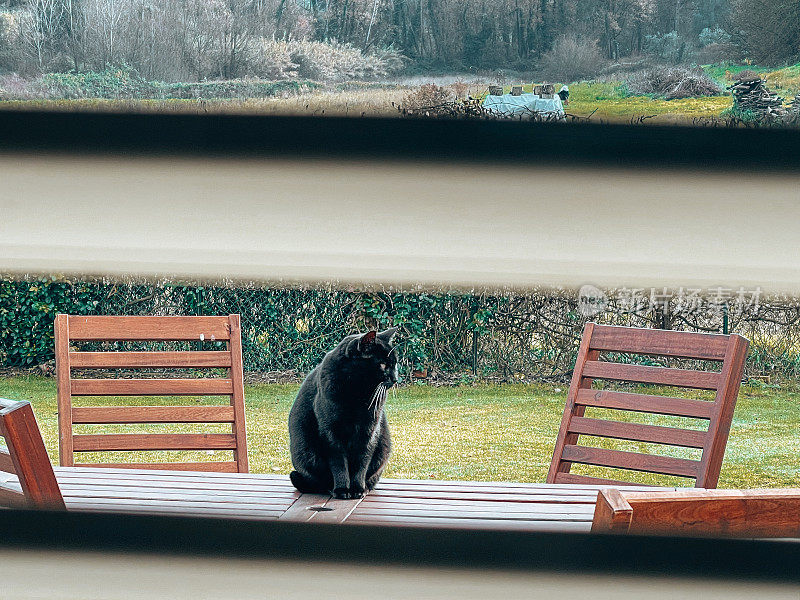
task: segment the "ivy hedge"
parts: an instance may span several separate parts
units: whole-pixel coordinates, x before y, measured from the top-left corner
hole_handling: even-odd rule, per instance
[[[254,284],[206,285],[172,281],[66,279],[55,277],[23,278],[0,278],[0,366],[31,367],[53,359],[53,323],[56,313],[114,315],[212,315],[241,314],[245,371],[293,373],[299,376],[308,371],[347,334],[398,325],[398,342],[403,372],[419,371],[450,381],[469,381],[477,376],[500,380],[567,379],[573,366],[583,326],[587,320],[610,324],[709,332],[736,331],[752,340],[746,373],[780,378],[800,376],[800,300],[788,297],[751,297],[746,305],[737,304],[735,294],[721,304],[719,299],[699,297],[689,309],[666,293],[663,303],[653,302],[655,296],[639,295],[642,302],[632,307],[620,290],[597,291],[608,298],[598,311],[585,316],[576,291],[547,288],[519,293],[466,293],[459,291],[364,291],[333,286],[303,287],[266,287]]]
[[[202,286],[168,282],[151,283],[133,282],[123,283],[101,280],[69,280],[58,277],[16,280],[8,278],[0,281],[0,363],[6,366],[29,367],[51,360],[54,356],[53,323],[56,313],[115,315],[217,315],[237,313],[242,317],[244,366],[247,371],[308,371],[343,337],[354,332],[397,325],[401,328],[399,336],[406,370],[430,368],[434,359],[439,369],[450,372],[474,370],[474,353],[463,354],[462,349],[470,347],[473,335],[485,334],[492,310],[480,296],[459,294],[402,293],[370,293],[329,288],[266,288],[255,286]]]

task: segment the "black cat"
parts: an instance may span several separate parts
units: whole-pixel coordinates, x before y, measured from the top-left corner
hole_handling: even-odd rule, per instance
[[[397,327],[378,333],[374,331],[348,336],[323,358],[322,362],[307,376],[299,391],[289,415],[290,451],[294,469],[290,475],[293,485],[303,493],[331,493],[338,498],[359,498],[374,487],[386,465],[391,450],[391,440],[384,408],[388,389],[398,381],[397,358],[390,344]]]

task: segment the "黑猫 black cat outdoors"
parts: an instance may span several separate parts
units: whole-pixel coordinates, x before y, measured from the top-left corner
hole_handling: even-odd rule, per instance
[[[391,440],[384,408],[388,391],[398,380],[396,352],[390,344],[398,328],[392,328],[381,332],[372,331],[348,336],[326,355],[304,380],[289,415],[290,450],[294,469],[290,475],[292,483],[299,491],[307,493],[331,493],[337,498],[359,498],[376,485],[387,463],[391,448]]]

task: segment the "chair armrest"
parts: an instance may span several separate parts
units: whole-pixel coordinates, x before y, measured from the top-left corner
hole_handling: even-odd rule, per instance
[[[632,515],[632,508],[628,502],[617,489],[604,489],[599,492],[597,500],[591,529],[592,533],[627,533],[631,523]]]

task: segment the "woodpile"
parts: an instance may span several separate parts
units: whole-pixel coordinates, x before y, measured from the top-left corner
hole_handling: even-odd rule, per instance
[[[799,91],[790,104],[789,108],[787,112],[787,123],[794,126],[800,126],[800,93]]]
[[[782,118],[787,114],[783,104],[783,98],[772,92],[766,87],[765,82],[760,76],[748,74],[740,77],[729,89],[734,97],[735,107],[738,112],[749,112],[761,118]]]
[[[505,117],[494,112],[488,109],[484,108],[482,99],[469,97],[468,99],[443,102],[435,105],[415,107],[408,107],[400,105],[395,105],[402,116],[409,117],[422,117],[450,119],[475,119],[498,120]]]

